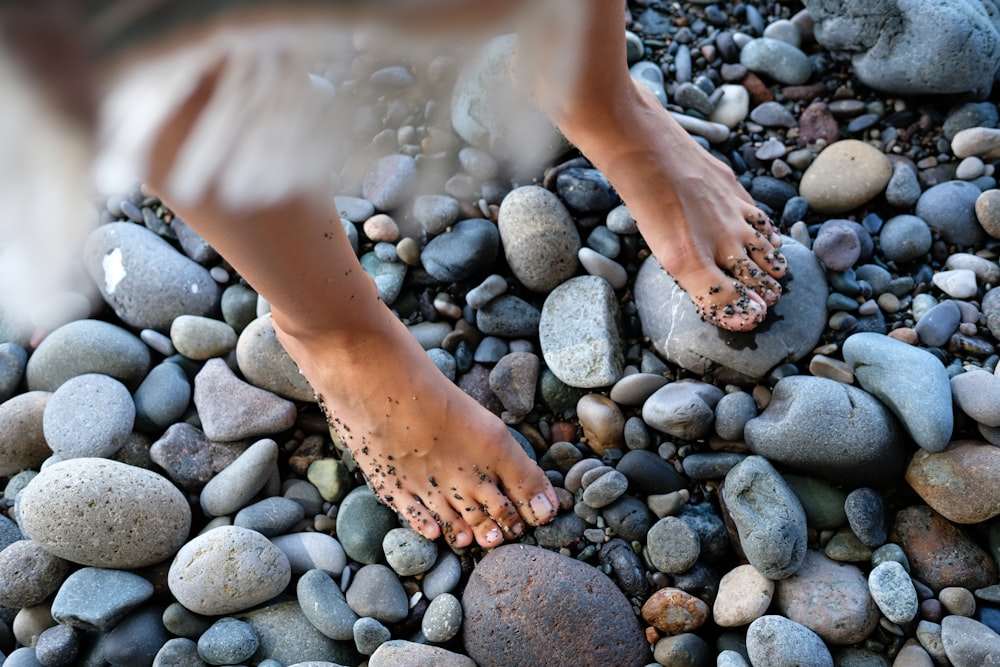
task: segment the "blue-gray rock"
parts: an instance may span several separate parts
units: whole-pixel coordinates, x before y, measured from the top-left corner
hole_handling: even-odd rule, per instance
[[[270,392],[256,387],[238,378],[223,360],[218,358],[207,361],[195,377],[194,386],[194,402],[201,420],[202,428],[209,439],[226,442],[281,432],[291,427],[298,415],[295,404]]]
[[[192,392],[191,384],[183,370],[179,365],[169,362],[162,362],[151,370],[132,396],[135,412],[135,426],[137,430],[148,433],[156,432],[167,428],[182,418],[190,403]]]
[[[539,186],[523,186],[512,191],[503,199],[498,216],[498,227],[505,256],[512,272],[525,287],[535,292],[548,292],[573,275],[577,267],[577,253],[581,246],[579,234],[572,218],[564,205],[555,194]]]
[[[388,567],[377,563],[363,566],[355,575],[346,593],[347,604],[361,617],[371,617],[385,623],[395,623],[405,618],[408,613],[408,597],[396,574]]]
[[[690,454],[682,459],[682,465],[685,475],[696,480],[710,480],[724,477],[732,468],[748,456],[744,453],[719,451],[721,452],[698,452]]]
[[[458,634],[462,623],[463,613],[461,604],[455,596],[449,593],[444,593],[433,599],[426,610],[421,623],[421,630],[423,634],[429,641],[437,643],[447,642]]]
[[[152,667],[207,667],[207,663],[202,660],[198,653],[197,645],[192,639],[177,637],[167,641],[160,649],[153,660]]]
[[[59,667],[72,664],[79,652],[80,646],[80,640],[75,630],[69,626],[58,624],[47,629],[40,634],[34,647],[37,660],[43,665],[50,667]]]
[[[410,528],[396,528],[386,533],[382,544],[386,559],[390,567],[400,576],[411,576],[423,574],[432,567],[437,559],[438,551],[436,543],[421,536]]]
[[[900,563],[893,561],[885,561],[874,567],[869,575],[869,589],[872,597],[884,615],[893,623],[904,625],[913,620],[918,611],[918,601],[917,594],[909,575]]]
[[[915,330],[922,344],[931,347],[941,347],[947,344],[952,335],[956,332],[961,321],[961,312],[956,302],[951,300],[946,300],[935,305],[924,313],[916,323]]]
[[[686,440],[700,439],[710,431],[714,415],[714,408],[723,395],[723,390],[708,383],[694,380],[682,380],[667,384],[652,394],[643,404],[642,417],[646,424],[669,435]]]
[[[783,579],[795,574],[805,558],[808,543],[806,517],[801,503],[781,476],[765,458],[751,455],[732,469],[726,476],[722,495],[727,509],[739,535],[741,547],[748,561],[765,576],[771,579]]]
[[[207,483],[200,494],[200,503],[203,510],[208,516],[223,516],[232,514],[245,507],[254,496],[261,490],[277,469],[278,447],[274,440],[262,439],[255,443]]]
[[[260,646],[249,662],[263,665],[266,659],[290,666],[299,663],[311,664],[327,662],[339,665],[354,665],[360,662],[356,652],[346,644],[333,640],[319,632],[307,619],[296,600],[271,604],[235,616],[251,625],[260,640]]]
[[[200,361],[215,357],[222,357],[229,353],[236,345],[237,337],[235,330],[225,322],[213,318],[190,315],[180,315],[173,320],[170,327],[170,338],[176,350],[187,358]]]
[[[325,636],[341,641],[353,640],[353,627],[359,616],[349,607],[344,594],[328,573],[318,569],[306,571],[300,578],[296,586],[297,598],[302,611],[311,624]]]
[[[492,300],[507,291],[508,287],[507,281],[501,276],[496,274],[492,274],[486,278],[477,286],[466,293],[466,303],[471,307],[477,309],[481,308]]]
[[[47,336],[29,358],[26,367],[26,377],[29,390],[53,391],[69,378],[88,373],[100,373],[114,378],[131,388],[136,387],[146,375],[150,364],[149,349],[138,337],[119,327],[106,322],[94,320],[78,320],[64,325]]]
[[[162,621],[163,607],[149,606],[138,609],[127,616],[101,640],[101,645],[104,660],[113,665],[124,667],[145,667],[151,664],[162,647],[171,637],[164,627]]]
[[[620,328],[621,314],[613,289],[604,279],[594,276],[580,276],[566,281],[551,291],[544,303],[538,327],[541,351],[548,368],[567,386],[582,388],[593,388],[611,385],[621,377],[624,369],[623,341]]]
[[[958,615],[948,615],[941,621],[941,640],[946,656],[954,667],[995,667],[1000,664],[1000,634],[981,622]]]
[[[639,271],[634,288],[636,304],[643,330],[659,353],[672,362],[697,374],[736,380],[756,379],[762,377],[779,363],[799,360],[813,349],[826,327],[827,313],[825,305],[828,292],[824,271],[810,250],[784,236],[782,250],[788,261],[788,275],[781,281],[789,288],[755,331],[742,333],[724,331],[703,320],[690,299],[652,257],[645,261]]]
[[[765,615],[752,622],[747,630],[746,648],[752,665],[776,667],[790,667],[794,666],[809,667],[833,667],[834,663],[831,653],[820,637],[811,630],[800,624],[778,615]]]
[[[382,644],[369,659],[368,663],[369,667],[397,667],[402,664],[411,667],[476,667],[476,663],[467,656],[449,651],[441,647],[401,640],[392,640]]]
[[[742,440],[745,424],[751,419],[757,416],[758,412],[756,404],[751,395],[743,391],[736,391],[726,394],[719,400],[715,407],[714,420],[714,426],[716,434],[725,440],[735,441]]]
[[[13,342],[0,343],[0,403],[4,402],[13,396],[24,375],[28,357],[27,353],[23,347]]]
[[[1000,378],[990,372],[983,370],[971,370],[957,375],[951,378],[951,391],[953,399],[961,411],[979,423],[991,427],[1000,427],[1000,415],[995,407],[1000,404]]]
[[[37,469],[52,452],[44,437],[43,423],[44,412],[51,395],[49,392],[31,391],[16,396],[0,404],[0,476],[9,477],[28,469]]]
[[[625,495],[608,507],[602,510],[601,515],[615,534],[628,541],[639,541],[645,538],[648,531],[657,518],[649,509],[643,501],[633,496]]]
[[[460,203],[455,198],[445,195],[424,194],[415,198],[411,210],[412,215],[426,236],[436,236],[457,221],[460,213]],[[471,147],[467,147],[461,150],[478,150]],[[482,151],[476,151],[484,155]]]
[[[270,541],[285,554],[289,561],[293,575],[316,569],[327,572],[334,576],[339,576],[343,571],[347,561],[345,553],[339,542],[330,535],[318,532],[299,532],[273,537]]]
[[[645,87],[654,94],[661,104],[666,105],[668,101],[664,83],[664,75],[662,70],[656,63],[648,61],[640,61],[630,66],[630,74],[634,79]]]
[[[579,214],[586,215],[606,214],[620,201],[605,176],[596,169],[590,168],[572,167],[561,171],[556,178],[556,191],[561,199],[570,209]]]
[[[212,278],[208,270],[179,252],[166,241],[144,227],[126,222],[117,222],[100,226],[89,235],[84,248],[84,264],[105,300],[119,318],[129,325],[138,328],[148,328],[165,332],[176,317],[183,315],[209,315],[218,305],[220,294],[218,285]]]
[[[0,605],[13,608],[31,607],[42,603],[58,589],[69,572],[70,566],[68,562],[47,552],[41,545],[31,540],[19,540],[0,550]]]
[[[66,578],[52,602],[52,616],[58,623],[82,630],[106,632],[112,628],[130,611],[150,598],[154,591],[153,584],[137,574],[125,571],[91,567],[86,567],[76,571]]]
[[[399,207],[405,202],[411,193],[416,181],[417,172],[415,159],[410,156],[396,153],[380,158],[376,161],[365,175],[362,185],[362,197],[373,205],[376,210],[383,211],[390,211]]]
[[[284,534],[305,517],[305,511],[301,504],[288,498],[280,497],[270,497],[247,506],[238,511],[233,519],[233,525],[254,530],[268,537]]]
[[[348,556],[353,560],[366,564],[380,563],[385,555],[381,545],[385,535],[400,524],[395,513],[379,501],[369,487],[363,485],[352,490],[342,502],[338,512],[337,535],[341,545]]]
[[[559,515],[552,521],[535,529],[535,539],[540,546],[550,549],[560,549],[582,538],[584,532],[589,526],[586,521],[575,513],[565,513]]]
[[[617,233],[611,231],[606,225],[599,225],[591,231],[586,240],[586,246],[607,258],[617,258],[621,251],[621,239]]]
[[[371,655],[382,644],[391,639],[392,634],[391,631],[375,618],[367,617],[358,618],[353,628],[353,637],[355,646],[360,654],[365,655]]]
[[[432,568],[422,579],[422,587],[425,597],[432,599],[443,593],[452,592],[458,585],[462,575],[461,564],[453,552],[448,551],[440,554],[437,561]]]
[[[647,556],[652,565],[661,572],[668,574],[677,574],[687,571],[693,566],[700,556],[700,540],[698,535],[687,523],[676,517],[669,516],[661,519],[653,525],[647,535]]]
[[[52,554],[83,565],[117,568],[135,568],[160,563],[175,553],[187,538],[191,523],[191,509],[185,496],[168,480],[155,472],[111,460],[96,458],[78,458],[55,463],[44,468],[21,493],[18,502],[20,523],[25,533]]]
[[[882,487],[897,479],[902,470],[905,456],[899,423],[893,414],[875,397],[858,388],[824,378],[809,376],[791,376],[780,379],[775,387],[770,404],[761,415],[747,423],[745,433],[747,445],[754,453],[802,472],[838,483]]]
[[[996,128],[1000,119],[1000,114],[995,104],[988,102],[967,102],[953,107],[948,113],[942,126],[943,135],[949,142],[953,140],[956,134],[962,130],[979,127]]]
[[[715,511],[712,504],[707,502],[693,504],[687,502],[683,507],[679,516],[681,520],[694,530],[700,540],[701,559],[707,562],[715,562],[723,558],[728,554],[730,547],[727,529],[722,519]]]
[[[247,324],[240,335],[236,347],[236,359],[241,373],[252,385],[291,400],[309,402],[315,401],[315,392],[281,344],[277,337],[271,316],[267,315],[255,319]]]
[[[902,2],[895,0],[851,0],[834,3],[806,0],[805,5],[814,21],[816,40],[827,49],[850,59],[854,75],[867,86],[886,92],[904,95],[941,94],[990,90],[996,70],[1000,67],[1000,38],[996,25],[996,15],[990,4],[974,0]]]
[[[198,652],[202,659],[213,665],[239,664],[251,658],[259,646],[259,639],[251,625],[243,621],[227,617],[218,620],[202,634],[197,643]]]
[[[904,209],[910,209],[919,199],[922,191],[915,167],[903,162],[898,162],[893,165],[892,174],[885,190],[886,201],[893,207]]]
[[[538,334],[541,313],[535,306],[521,298],[509,294],[496,297],[476,312],[476,326],[483,334],[513,338],[532,338]]]
[[[470,144],[499,158],[513,162],[516,166],[536,168],[565,150],[566,142],[546,117],[539,111],[527,103],[514,85],[511,64],[517,43],[517,36],[512,34],[494,38],[485,44],[482,50],[462,68],[454,87],[451,104],[451,120],[456,133]]]
[[[334,197],[335,205],[340,217],[355,223],[361,223],[370,217],[375,214],[375,206],[369,201],[362,198],[340,195]]]
[[[67,380],[51,395],[43,416],[43,428],[46,440],[54,453],[65,459],[85,457],[109,458],[121,448],[132,431],[135,418],[135,406],[128,390],[122,383],[106,375],[84,374]]]
[[[756,200],[764,203],[773,209],[780,210],[794,197],[798,195],[798,191],[792,184],[768,175],[762,175],[752,178],[750,189],[751,196]]]
[[[37,660],[35,648],[23,646],[16,649],[6,656],[3,664],[9,667],[45,667]]]
[[[361,256],[360,261],[362,268],[375,283],[380,299],[388,305],[392,305],[398,297],[402,289],[407,270],[407,265],[398,261],[383,261],[372,251]]]
[[[210,530],[192,539],[180,549],[169,569],[167,581],[170,592],[184,607],[198,614],[220,616],[249,608],[271,599],[286,588],[291,578],[291,569],[287,556],[262,535],[254,531],[234,526],[222,526]]]
[[[586,485],[582,498],[583,502],[594,509],[598,509],[608,506],[624,494],[628,487],[628,480],[623,474],[611,468]]]
[[[853,490],[845,499],[844,510],[850,526],[853,532],[864,545],[873,548],[881,547],[886,542],[888,532],[886,522],[884,501],[881,494],[875,490],[864,486]]]
[[[644,495],[668,493],[685,488],[686,483],[682,476],[666,461],[649,450],[635,450],[627,452],[617,464],[616,469],[628,479],[629,487],[634,491]]]
[[[981,193],[980,189],[971,183],[957,180],[944,182],[930,188],[923,193],[917,202],[915,212],[917,216],[925,221],[931,229],[937,230],[946,242],[962,247],[978,247],[987,239],[987,234],[978,221],[975,211],[975,203]]]
[[[767,37],[760,37],[749,42],[740,50],[740,63],[755,73],[762,73],[785,85],[798,85],[806,83],[810,78],[812,72],[808,57],[798,48],[785,42]]]
[[[884,257],[888,260],[900,263],[906,263],[923,258],[930,250],[932,242],[931,230],[923,219],[913,215],[905,214],[892,217],[886,221],[879,235],[881,251]]]
[[[442,282],[453,282],[463,280],[484,272],[496,259],[500,246],[500,236],[496,225],[488,220],[478,218],[461,221],[452,226],[451,231],[435,237],[421,251],[421,261],[424,268],[432,277]]]
[[[220,302],[220,306],[224,321],[230,325],[238,333],[242,332],[245,327],[257,317],[256,310],[258,295],[249,287],[241,283],[234,283],[224,290]]]
[[[674,89],[674,103],[684,108],[693,110],[705,116],[709,116],[715,108],[708,94],[698,86],[689,82],[683,82]]]
[[[950,440],[953,428],[952,392],[947,373],[940,361],[926,350],[875,333],[859,333],[848,338],[843,344],[843,355],[860,385],[868,392],[874,395],[896,415],[916,443],[924,449],[934,452],[943,450]]]

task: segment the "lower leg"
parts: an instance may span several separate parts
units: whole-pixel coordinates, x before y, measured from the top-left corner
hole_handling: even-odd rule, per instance
[[[379,300],[373,283],[362,270],[347,239],[328,193],[313,193],[267,209],[234,211],[211,199],[175,211],[196,230],[271,304],[275,327],[281,341],[321,399],[332,422],[380,498],[406,518],[412,528],[431,540],[442,534],[456,547],[475,542],[492,547],[523,532],[523,523],[540,524],[553,518],[558,501],[543,472],[528,458],[500,420],[447,380],[403,325]],[[177,150],[213,90],[211,80],[206,82],[162,133],[155,150],[150,183],[154,190],[164,185]]]
[[[543,29],[526,34],[528,51],[538,64],[533,83],[537,99],[566,137],[606,175],[634,215],[641,233],[659,262],[691,296],[703,317],[721,327],[736,330],[750,329],[765,317],[766,307],[776,302],[781,289],[776,280],[785,273],[785,261],[777,250],[781,238],[728,168],[697,144],[652,95],[629,76],[625,54],[623,2],[612,0],[584,0],[581,9],[584,16],[583,35],[569,36],[577,44],[553,42],[553,31]],[[554,53],[579,53],[575,77],[567,78]]]

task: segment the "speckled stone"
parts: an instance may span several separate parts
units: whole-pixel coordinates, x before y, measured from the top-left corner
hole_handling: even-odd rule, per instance
[[[262,439],[251,446],[227,467],[216,475],[205,485],[200,495],[200,505],[208,516],[223,516],[234,513],[246,506],[249,502],[264,486],[276,470],[278,455],[278,447],[274,440]]]
[[[0,551],[0,605],[13,608],[30,607],[41,603],[56,591],[70,570],[70,564],[63,559],[51,554],[36,542],[29,540],[18,540]]]
[[[297,601],[280,601],[234,616],[240,620],[249,623],[260,640],[259,648],[251,658],[248,664],[262,664],[267,658],[290,667],[299,663],[315,666],[317,660],[324,667],[324,662],[340,665],[353,665],[359,663],[358,654],[344,643],[333,640],[319,632],[307,619]]]
[[[771,604],[776,586],[773,581],[765,577],[750,564],[737,565],[720,579],[717,596],[713,604],[713,620],[722,627],[738,627],[747,625],[763,615]]]
[[[194,385],[194,402],[202,422],[202,429],[211,440],[232,441],[250,437],[268,435],[283,431],[291,427],[297,415],[295,404],[272,393],[253,386],[239,379],[222,359],[210,359],[196,375]]]
[[[99,373],[115,378],[130,388],[136,387],[147,374],[150,364],[149,348],[136,336],[122,328],[104,321],[92,320],[77,320],[64,325],[48,335],[29,357],[25,371],[28,388],[32,390],[53,391],[70,378],[87,373]]]
[[[577,253],[581,247],[581,241],[572,218],[564,205],[555,194],[539,186],[523,186],[512,191],[506,196],[501,204],[498,216],[498,227],[506,258],[513,273],[527,289],[538,292],[548,292],[564,281],[573,276],[577,267]]]
[[[43,418],[43,429],[46,440],[54,452],[64,459],[84,457],[109,458],[120,449],[132,432],[135,419],[135,405],[128,389],[120,382],[108,376],[99,374],[84,374],[68,379],[53,393],[46,406]]]
[[[972,524],[984,522],[1000,514],[1000,485],[996,484],[1000,476],[1000,447],[974,440],[958,440],[952,442],[944,451],[933,453],[921,450],[913,456],[906,470],[905,477],[910,486],[935,510],[949,520],[963,524]]]
[[[0,477],[10,477],[25,469],[37,469],[52,452],[44,437],[43,424],[43,415],[51,394],[50,392],[31,391],[18,395],[0,404]]]
[[[187,538],[191,523],[191,510],[185,496],[165,478],[151,471],[110,460],[95,458],[79,458],[56,463],[43,469],[20,495],[19,512],[23,530],[50,553],[79,564],[104,567],[133,568],[159,563],[174,554]]]
[[[676,635],[697,630],[707,621],[710,615],[710,609],[704,601],[680,589],[668,587],[657,590],[644,604],[641,611],[643,619],[657,629],[669,635]]]
[[[240,371],[248,382],[259,388],[272,392],[286,399],[311,402],[315,400],[315,393],[277,338],[271,316],[267,315],[258,318],[248,324],[239,337],[236,347],[236,358]]]
[[[476,663],[469,657],[449,651],[440,647],[401,640],[391,640],[384,643],[373,653],[368,662],[369,667],[398,667],[403,664],[409,667],[476,667]]]
[[[804,626],[781,616],[767,615],[755,620],[748,628],[746,646],[752,665],[785,666],[800,665],[814,667],[833,667],[834,663],[830,651],[818,635]]]

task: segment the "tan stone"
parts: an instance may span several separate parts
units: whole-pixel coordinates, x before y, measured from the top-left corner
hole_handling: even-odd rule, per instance
[[[764,576],[751,565],[745,564],[736,567],[725,575],[720,582],[718,592],[713,608],[713,616],[717,625],[724,627],[737,627],[749,624],[764,614],[770,605],[775,587],[774,582]]]
[[[673,588],[664,588],[655,592],[644,604],[641,611],[643,619],[662,632],[670,635],[674,635],[695,630],[703,625],[709,617],[710,611],[708,605],[702,600],[679,589]]]
[[[969,440],[952,442],[943,452],[917,451],[906,470],[905,477],[910,486],[935,510],[946,518],[957,523],[968,524],[984,522],[1000,514],[1000,448],[984,442]]]
[[[884,154],[876,148],[859,140],[848,139],[833,143],[819,154],[803,175],[799,189],[800,193],[808,202],[813,211],[823,214],[833,214],[846,212],[856,208],[869,201],[884,190],[892,174],[891,164]]]
[[[589,447],[599,456],[603,456],[606,450],[611,448],[624,449],[624,428],[626,419],[621,410],[615,402],[603,395],[591,393],[585,395],[577,402],[577,414]]]

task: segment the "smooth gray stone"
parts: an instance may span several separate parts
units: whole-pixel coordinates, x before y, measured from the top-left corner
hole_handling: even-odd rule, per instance
[[[878,399],[859,388],[823,378],[810,376],[791,376],[780,379],[773,391],[771,402],[761,415],[747,423],[745,430],[746,443],[752,452],[802,472],[841,484],[881,487],[898,480],[903,470],[905,455],[899,423],[894,416]]]
[[[381,503],[366,484],[353,489],[342,502],[338,513],[337,536],[348,557],[363,564],[372,564],[381,562],[384,556],[382,541],[389,531],[399,526],[399,522],[396,513]]]
[[[494,263],[500,249],[500,235],[496,225],[488,220],[482,219],[467,219],[454,224],[449,232],[438,235],[425,246],[421,253],[421,262],[424,268],[433,278],[446,283],[464,280],[478,274],[482,274]]]
[[[369,252],[361,256],[360,261],[362,268],[375,283],[380,299],[387,305],[392,305],[398,297],[402,289],[407,271],[407,265],[401,262],[384,261],[378,258],[374,252]]]
[[[530,303],[516,296],[505,294],[492,300],[476,312],[476,326],[483,334],[512,338],[532,338],[539,334],[540,311]]]
[[[980,424],[990,427],[1000,427],[1000,412],[996,409],[1000,402],[1000,378],[990,372],[983,370],[972,370],[953,376],[950,380],[953,398],[956,404],[962,411]]]
[[[920,259],[926,255],[932,246],[932,237],[931,230],[923,219],[913,215],[903,214],[891,218],[885,222],[879,236],[882,253],[885,259],[895,262],[905,263]]]
[[[874,567],[868,577],[869,589],[872,597],[886,618],[895,624],[905,625],[914,619],[918,611],[918,604],[917,594],[908,574],[902,565],[894,561],[885,561]]]
[[[354,624],[353,633],[354,643],[359,653],[363,655],[370,655],[383,643],[389,640],[392,636],[391,631],[375,618],[367,617],[362,617]]]
[[[315,401],[315,392],[281,344],[277,337],[271,316],[267,315],[255,319],[247,324],[240,335],[236,347],[236,358],[240,371],[247,381],[257,387],[274,393],[286,399],[311,402]]]
[[[413,157],[406,155],[395,153],[380,158],[376,161],[365,175],[362,185],[362,193],[364,198],[373,204],[376,210],[383,211],[390,211],[399,207],[407,200],[416,182],[416,163]]]
[[[138,430],[148,433],[160,431],[180,420],[189,406],[192,394],[191,384],[183,370],[176,364],[169,362],[163,362],[153,368],[140,385],[132,397],[135,405],[135,425]]]
[[[278,433],[287,429],[293,425],[298,413],[295,404],[270,392],[256,387],[238,378],[222,359],[217,358],[208,360],[194,378],[194,403],[201,421],[202,428],[209,439],[226,442]]]
[[[909,95],[956,93],[977,90],[986,93],[992,86],[995,73],[1000,65],[1000,35],[997,30],[996,5],[978,0],[845,0],[838,2],[819,0],[805,0],[805,5],[814,21],[816,40],[827,49],[850,59],[853,74],[867,86],[889,93]]]
[[[915,168],[903,162],[894,164],[891,177],[886,187],[885,196],[888,203],[895,208],[909,209],[919,200],[922,190]]]
[[[409,608],[407,595],[396,574],[387,566],[379,564],[371,564],[363,567],[355,574],[346,593],[347,604],[361,617],[371,617],[385,623],[396,623],[407,617]]]
[[[446,642],[455,637],[461,626],[463,616],[461,603],[454,595],[447,593],[439,596],[432,600],[425,612],[421,625],[421,630],[424,636],[431,642],[440,643]]]
[[[462,573],[460,561],[454,553],[447,551],[440,554],[437,561],[422,579],[422,587],[425,596],[432,600],[440,594],[451,592],[458,586]]]
[[[284,534],[305,517],[304,509],[301,504],[291,499],[276,496],[267,498],[247,506],[238,511],[233,519],[233,525],[254,530],[268,537]]]
[[[106,375],[94,374],[83,374],[67,380],[51,395],[43,415],[43,428],[46,440],[53,451],[63,459],[86,457],[109,458],[122,447],[132,431],[135,419],[135,405],[127,388],[120,382]]]
[[[278,457],[278,447],[275,441],[270,439],[262,439],[252,445],[235,460],[207,483],[200,494],[200,502],[202,509],[207,515],[215,517],[233,514],[246,506],[249,502],[264,486],[270,477],[275,474]]]
[[[765,37],[761,37],[753,40],[741,49],[739,62],[755,73],[763,73],[783,84],[790,85],[798,85],[806,83],[810,78],[812,71],[808,58],[803,51],[792,45],[776,39]]]
[[[954,667],[995,667],[1000,665],[1000,635],[982,623],[972,619],[955,615],[950,615],[941,620],[941,638],[946,655]]]
[[[362,198],[340,195],[334,197],[335,205],[341,217],[346,219],[354,223],[362,223],[375,213],[375,206],[369,201]]]
[[[80,651],[80,640],[75,630],[65,625],[59,624],[44,631],[39,635],[34,648],[36,657],[41,664],[49,666],[58,665],[70,665]]]
[[[476,663],[470,658],[464,655],[452,652],[440,647],[397,639],[383,643],[372,655],[368,662],[369,667],[398,667],[403,664],[409,667],[476,667]]]
[[[271,542],[283,552],[289,560],[293,574],[298,574],[314,569],[324,570],[334,576],[339,576],[344,570],[347,560],[343,548],[335,538],[325,533],[315,532],[297,532],[271,538]]]
[[[153,584],[136,574],[120,570],[86,567],[71,574],[60,587],[52,603],[52,616],[59,623],[83,630],[107,631],[114,627],[127,613],[151,597],[154,591]]]
[[[805,557],[808,544],[807,523],[801,503],[781,476],[765,458],[751,455],[728,472],[723,489],[723,498],[740,537],[740,543],[748,561],[769,579],[783,579],[795,574]]]
[[[306,571],[300,578],[296,587],[297,598],[303,612],[311,624],[324,635],[336,640],[348,641],[353,639],[353,627],[359,616],[349,607],[344,594],[328,573],[317,569]]]
[[[70,378],[87,373],[99,373],[115,378],[130,388],[136,387],[147,374],[150,364],[149,348],[136,336],[118,326],[98,320],[78,320],[64,325],[47,336],[29,358],[26,367],[26,377],[29,390],[53,391]]]
[[[38,543],[31,540],[20,540],[0,550],[0,605],[15,608],[31,607],[42,603],[59,589],[71,568],[71,563],[49,553]]]
[[[158,606],[147,606],[132,612],[104,637],[102,642],[104,659],[117,667],[144,667],[151,664],[159,650],[171,637],[162,624],[163,608]]]
[[[620,328],[621,316],[617,299],[611,286],[603,279],[596,276],[580,276],[566,281],[551,291],[543,304],[538,330],[542,355],[549,369],[566,385],[579,388],[593,388],[611,385],[621,378],[624,368],[624,345]]]
[[[956,302],[950,299],[936,304],[924,313],[917,322],[914,328],[921,343],[929,347],[941,347],[946,345],[961,323],[961,311]]]
[[[310,661],[327,661],[340,665],[356,665],[359,661],[357,654],[349,644],[336,641],[322,634],[309,622],[296,600],[271,604],[235,616],[250,624],[260,639],[260,645],[249,664],[258,664],[267,659],[276,660],[286,665],[293,665]]]
[[[866,487],[862,487],[852,491],[847,497],[844,504],[844,510],[851,528],[860,541],[868,547],[875,548],[882,546],[886,542],[888,533],[886,524],[885,505],[881,494],[875,490]]]
[[[777,364],[801,359],[815,347],[827,325],[826,303],[828,291],[825,273],[811,251],[787,237],[783,237],[782,251],[788,261],[788,275],[781,281],[789,287],[761,325],[751,332],[728,332],[702,320],[691,300],[651,256],[642,264],[635,282],[635,300],[643,330],[659,353],[668,360],[690,371],[727,381],[743,382],[761,378]]]
[[[413,576],[425,573],[433,566],[438,556],[438,549],[436,543],[421,536],[410,528],[397,528],[388,532],[382,541],[383,549],[389,566],[401,576]]]
[[[147,328],[165,332],[176,317],[183,315],[207,316],[217,307],[220,296],[219,286],[212,278],[208,270],[179,252],[166,241],[144,227],[126,222],[117,222],[100,226],[89,235],[84,248],[84,264],[105,300],[119,318],[129,325],[140,329]]]
[[[834,667],[834,662],[829,650],[821,638],[815,633],[804,626],[782,616],[767,615],[759,618],[750,624],[747,633],[747,650],[752,665],[783,667],[795,665],[813,667]]]
[[[199,655],[206,661],[214,665],[225,665],[242,663],[254,655],[259,645],[259,639],[252,627],[248,623],[232,618],[225,617],[220,619],[207,629],[198,640],[197,645]]]
[[[971,183],[957,180],[938,184],[925,191],[917,202],[915,212],[918,217],[924,220],[931,229],[937,230],[946,242],[963,247],[978,247],[987,240],[987,234],[978,221],[975,211],[975,203],[981,193],[980,189]]]
[[[710,384],[693,380],[682,380],[667,384],[652,394],[645,402],[642,409],[642,418],[647,425],[671,436],[687,440],[696,440],[702,438],[710,431],[714,416],[714,408],[723,395],[722,390]]]
[[[668,101],[666,91],[664,85],[664,76],[661,68],[655,63],[648,61],[639,61],[630,67],[630,75],[655,95],[662,105],[666,105]]]
[[[758,415],[757,406],[751,395],[743,391],[737,391],[724,395],[715,406],[714,427],[717,435],[725,440],[736,441],[743,439],[743,434],[746,423]]]
[[[455,198],[445,195],[426,195],[418,195],[414,200],[411,211],[413,216],[427,236],[435,236],[456,222],[460,214],[460,203]],[[477,150],[470,147],[466,147],[470,150]]]
[[[169,640],[160,648],[155,657],[151,667],[207,667],[207,663],[202,660],[198,653],[197,645],[192,639],[178,637]]]
[[[873,333],[859,333],[849,337],[843,344],[843,355],[862,388],[875,396],[895,414],[917,444],[924,449],[934,452],[942,451],[950,440],[953,428],[953,413],[951,385],[945,368],[936,357],[923,349],[903,343],[887,336]]]
[[[14,395],[25,373],[28,356],[24,348],[13,342],[0,343],[0,403],[5,402]]]
[[[563,202],[553,193],[539,186],[524,186],[511,191],[504,199],[500,207],[497,224],[505,256],[512,272],[527,289],[543,293],[548,292],[564,281],[572,277],[578,266],[577,253],[581,246],[581,240],[572,217]]]

